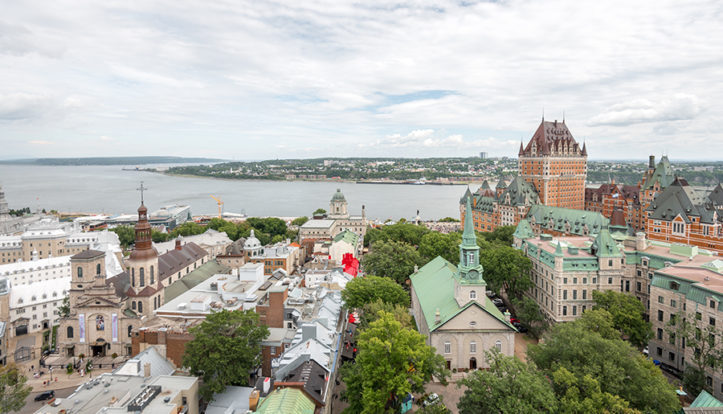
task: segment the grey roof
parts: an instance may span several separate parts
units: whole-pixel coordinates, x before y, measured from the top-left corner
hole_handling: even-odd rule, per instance
[[[708,195],[708,199],[716,206],[723,206],[723,188],[719,182],[718,184],[712,192]]]
[[[212,260],[207,262],[191,272],[183,276],[181,279],[174,282],[169,286],[164,289],[164,302],[169,302],[214,275],[227,272],[231,269],[219,264],[216,260]]]
[[[645,185],[645,189],[652,188],[655,182],[658,181],[660,182],[661,188],[665,188],[671,184],[675,178],[674,173],[671,166],[667,156],[663,156],[657,165],[654,171],[651,176],[646,179]]]
[[[175,371],[173,364],[164,357],[156,350],[154,346],[151,346],[129,360],[116,370],[113,374],[124,375],[129,375],[144,376],[144,367],[146,364],[150,364],[150,370],[151,377],[156,377],[162,375],[172,375]]]
[[[251,392],[255,389],[252,387],[241,387],[228,385],[222,393],[213,394],[213,400],[208,405],[206,409],[206,414],[245,414],[249,408],[249,399]]]
[[[184,244],[180,250],[175,249],[167,252],[158,257],[159,265],[159,278],[162,280],[190,265],[208,254],[204,249],[192,242]]]
[[[501,204],[516,206],[527,206],[535,204],[539,204],[539,196],[534,186],[520,177],[521,176],[516,176],[510,183],[505,191],[501,195],[499,200]],[[509,196],[509,202],[506,200]]]
[[[679,215],[686,223],[690,223],[690,216],[695,216],[700,217],[700,222],[714,224],[715,208],[712,203],[693,188],[689,186],[686,180],[678,177],[664,190],[655,198],[648,210],[651,211],[650,218],[658,220],[671,220]]]
[[[90,259],[105,255],[105,252],[101,251],[93,250],[90,249],[83,251],[71,257],[71,259],[78,259],[82,260],[86,259]]]

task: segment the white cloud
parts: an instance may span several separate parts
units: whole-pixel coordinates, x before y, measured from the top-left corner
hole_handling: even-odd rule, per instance
[[[589,121],[589,125],[595,126],[600,125],[609,125],[624,126],[639,123],[666,121],[691,120],[701,113],[702,109],[696,96],[687,94],[676,94],[672,98],[663,100],[658,102],[652,102],[646,99],[637,99],[625,103],[613,105],[610,109],[603,113],[594,117]]]
[[[53,144],[53,142],[45,140],[31,140],[27,142],[32,145],[44,146]]]
[[[590,2],[567,0],[484,2],[468,5],[453,0],[429,4],[413,0],[348,2],[334,0],[255,2],[104,2],[63,0],[47,3],[9,2],[3,5],[0,43],[0,145],[8,135],[26,142],[50,129],[68,141],[100,136],[123,136],[124,146],[146,154],[163,154],[170,146],[195,154],[201,146],[218,149],[217,156],[255,159],[282,156],[354,156],[361,149],[387,148],[385,155],[406,155],[413,146],[420,156],[437,156],[443,148],[496,148],[500,155],[514,156],[520,138],[530,139],[544,107],[549,118],[560,118],[563,111],[574,136],[588,142],[592,158],[617,157],[617,143],[651,142],[629,149],[632,157],[644,158],[654,145],[661,129],[667,131],[668,153],[689,158],[723,153],[721,140],[688,146],[723,126],[723,83],[719,82],[723,52],[721,48],[723,3],[713,0],[667,3],[653,0]],[[100,155],[108,148],[59,146],[53,155]],[[444,96],[396,99],[424,91],[452,91]],[[424,138],[398,131],[435,131]]]

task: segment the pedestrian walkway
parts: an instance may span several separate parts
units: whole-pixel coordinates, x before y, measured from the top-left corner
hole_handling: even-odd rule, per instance
[[[50,371],[46,369],[45,373],[37,378],[29,375],[27,383],[35,391],[56,390],[71,387],[76,387],[93,378],[94,378],[103,373],[111,372],[114,370],[110,368],[105,368],[103,369],[95,369],[90,372],[82,376],[77,372],[74,371],[72,374],[68,375],[65,369],[53,369],[52,374],[52,380]]]

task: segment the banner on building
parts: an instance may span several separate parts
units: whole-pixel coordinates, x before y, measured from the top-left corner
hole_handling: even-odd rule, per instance
[[[112,342],[118,342],[118,318],[117,314],[113,313],[112,316]]]
[[[80,314],[78,315],[79,327],[79,342],[81,343],[85,343],[85,314]]]

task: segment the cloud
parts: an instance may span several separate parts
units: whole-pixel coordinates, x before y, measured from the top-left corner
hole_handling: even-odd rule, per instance
[[[696,96],[687,94],[676,94],[672,98],[663,100],[655,103],[645,99],[638,99],[630,101],[626,103],[614,105],[607,111],[592,118],[588,124],[592,126],[604,125],[625,126],[633,124],[654,122],[688,120],[691,120],[701,113],[702,109]]]
[[[39,94],[27,93],[11,93],[4,95],[0,94],[0,121],[12,121],[33,119],[41,117],[52,106],[51,99],[47,96]]]
[[[113,138],[109,136],[100,136],[100,140],[104,142],[107,142],[114,141],[114,138]]]
[[[27,142],[32,145],[43,146],[55,144],[53,142],[45,140],[31,140]]]

